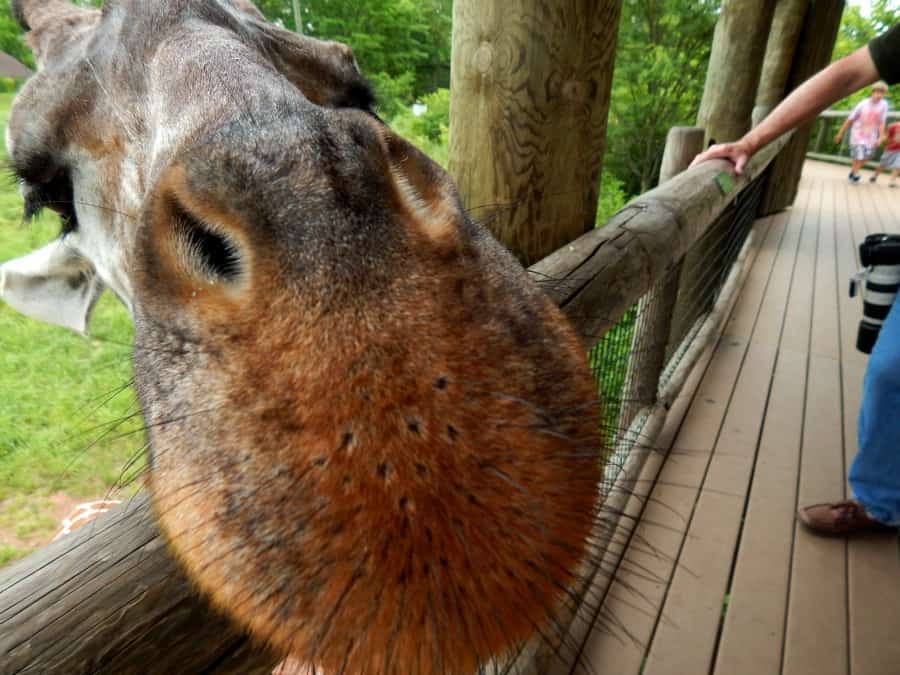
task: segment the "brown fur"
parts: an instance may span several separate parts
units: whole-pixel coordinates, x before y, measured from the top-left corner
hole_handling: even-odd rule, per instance
[[[328,673],[470,673],[550,627],[583,558],[593,519],[601,468],[594,391],[582,346],[559,312],[499,245],[465,215],[446,173],[370,116],[348,49],[288,35],[224,0],[178,0],[167,4],[121,0],[105,10],[95,34],[44,67],[13,113],[14,163],[26,181],[61,169],[95,177],[118,214],[103,222],[105,240],[121,249],[134,297],[135,379],[150,437],[150,486],[161,526],[197,586],[255,635]],[[87,63],[93,76],[77,93],[92,104],[74,116],[66,100],[39,100],[48,85],[81,81]],[[60,31],[50,14],[25,1],[18,14],[34,31]]]

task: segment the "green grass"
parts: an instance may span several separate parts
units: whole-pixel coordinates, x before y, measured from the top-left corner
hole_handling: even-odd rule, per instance
[[[131,418],[113,430],[112,426],[137,410],[130,382],[130,347],[132,332],[129,317],[122,306],[106,293],[93,317],[90,339],[21,316],[0,301],[0,566],[49,540],[72,500],[84,500],[114,494],[129,494],[134,488],[116,489],[123,468],[143,445],[139,419]],[[56,216],[46,215],[31,224],[22,224],[22,203],[12,178],[0,177],[0,261],[23,255],[53,239],[60,229]],[[12,95],[0,93],[0,126],[5,127]],[[2,148],[0,158],[5,164],[6,156]]]

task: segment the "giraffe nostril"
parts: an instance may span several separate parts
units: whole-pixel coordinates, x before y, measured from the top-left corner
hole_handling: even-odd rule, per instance
[[[178,247],[185,264],[193,270],[199,271],[201,275],[215,282],[236,282],[242,274],[242,262],[239,247],[234,240],[181,210],[175,218],[174,230]]]

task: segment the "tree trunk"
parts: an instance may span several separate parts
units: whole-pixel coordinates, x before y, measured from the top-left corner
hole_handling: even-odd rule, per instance
[[[841,0],[811,0],[797,46],[788,83],[788,92],[794,89],[829,63],[837,37],[845,2]],[[805,158],[815,119],[798,128],[788,145],[772,165],[761,204],[761,215],[768,215],[782,210],[791,205],[796,197]]]
[[[293,14],[294,15],[296,32],[299,34],[304,34],[303,24],[301,12],[300,0],[292,0]]]
[[[707,142],[721,143],[736,140],[750,129],[752,112],[754,106],[775,7],[775,0],[725,0],[716,26],[704,92],[698,116],[698,126],[705,129]]]
[[[156,528],[154,516],[146,496],[139,496],[25,559],[0,570],[0,674],[41,674],[180,675],[190,673],[225,675],[263,675],[272,672],[280,657],[257,647],[195,593],[169,553]]]
[[[756,99],[756,105],[769,109],[774,108],[785,96],[791,72],[791,68],[809,4],[809,0],[779,0],[775,9],[770,35],[767,45],[763,67]]]
[[[458,183],[465,206],[526,264],[530,264],[594,227],[617,38],[621,0],[455,0],[454,5],[453,48],[451,80],[450,172]]]

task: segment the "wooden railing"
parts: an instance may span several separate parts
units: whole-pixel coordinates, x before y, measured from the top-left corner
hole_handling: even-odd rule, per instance
[[[148,499],[140,496],[85,528],[0,571],[0,673],[140,673],[144,675],[183,673],[269,673],[278,660],[277,655],[255,648],[194,593],[160,537]],[[726,162],[710,162],[690,170],[633,200],[603,227],[586,234],[530,268],[532,274],[569,317],[591,349],[625,316],[666,285],[684,296],[686,288],[676,283],[679,263],[701,248],[715,246],[709,236],[765,169],[788,140],[785,136],[759,153],[740,177],[732,177]],[[618,521],[634,491],[634,481],[649,453],[634,451],[651,443],[683,378],[670,369],[657,369],[650,398],[617,413],[627,419],[610,438],[621,458],[621,468],[601,490],[603,502],[589,562],[573,595],[585,601],[583,606],[572,605],[561,621],[572,625],[573,635],[555,644],[531,644],[515,662],[520,672],[550,673],[550,658],[577,658],[570,648],[590,621],[573,621],[603,590]],[[657,361],[680,362],[682,371],[691,366],[690,346],[656,341]],[[686,342],[696,343],[721,311],[709,306],[686,333]],[[737,277],[724,270],[719,287],[735,286]],[[643,329],[639,323],[628,337],[636,344]],[[619,365],[630,379],[629,366],[637,351]],[[651,329],[659,334],[658,321]],[[671,326],[661,328],[669,336]]]

